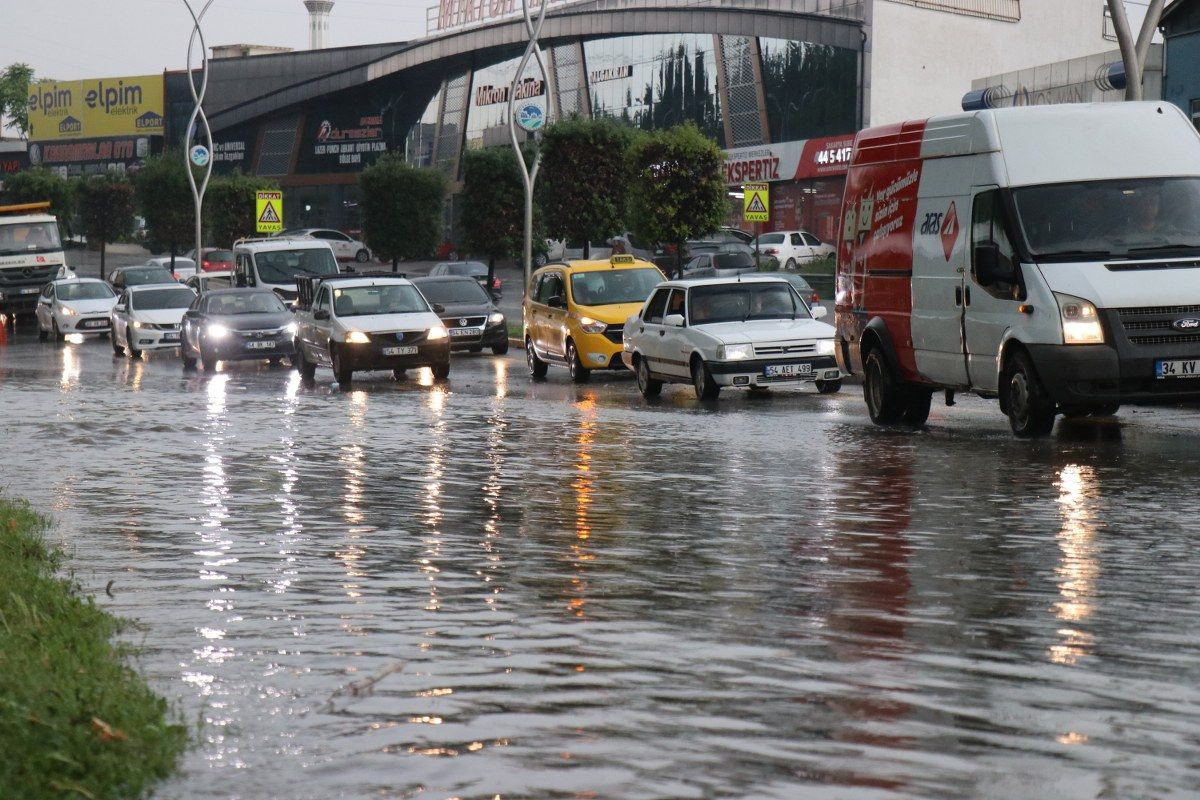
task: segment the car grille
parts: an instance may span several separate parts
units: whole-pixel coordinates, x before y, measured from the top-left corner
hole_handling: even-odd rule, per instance
[[[1182,318],[1200,318],[1200,305],[1169,306],[1128,308],[1115,309],[1116,316],[1129,342],[1136,346],[1185,344],[1200,342],[1200,331],[1179,331],[1172,326],[1175,321]]]
[[[270,329],[242,330],[235,331],[236,335],[243,339],[250,340],[256,340],[274,338],[280,335],[284,332],[284,327]]]
[[[482,316],[474,316],[472,317],[446,317],[441,321],[449,328],[482,327],[486,321],[486,317]]]
[[[0,287],[9,286],[15,286],[22,287],[34,284],[44,284],[50,281],[58,268],[58,264],[44,267],[4,268],[0,269]]]
[[[753,347],[756,356],[799,356],[812,354],[816,352],[816,347],[815,343],[805,343],[801,344],[772,344]]]
[[[428,337],[428,330],[422,330],[420,331],[394,332],[384,333],[373,333],[369,334],[372,343],[383,345],[394,345],[399,344],[410,345],[414,345],[422,343],[426,341]]]
[[[162,331],[180,331],[180,325],[174,324],[163,324],[143,323],[143,327],[151,330]]]
[[[604,337],[614,344],[622,344],[623,340],[623,335],[624,325],[609,325],[603,333]]]

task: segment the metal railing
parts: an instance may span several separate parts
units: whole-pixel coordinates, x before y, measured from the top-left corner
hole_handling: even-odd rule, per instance
[[[889,0],[889,2],[965,15],[974,16],[1003,21],[1017,22],[1021,20],[1020,0]]]

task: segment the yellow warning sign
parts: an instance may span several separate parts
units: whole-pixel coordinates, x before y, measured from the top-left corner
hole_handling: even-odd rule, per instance
[[[769,222],[770,215],[769,210],[770,203],[769,196],[769,184],[763,183],[744,185],[744,219],[748,222]]]
[[[283,193],[278,191],[258,191],[256,195],[256,233],[277,233],[283,231]]]

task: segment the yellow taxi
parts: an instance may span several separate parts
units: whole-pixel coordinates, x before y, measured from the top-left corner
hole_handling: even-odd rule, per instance
[[[566,367],[575,383],[587,382],[592,370],[625,369],[621,358],[623,326],[628,317],[639,312],[646,299],[664,276],[654,265],[631,256],[618,254],[607,260],[583,260],[548,265],[534,272],[523,306],[524,338],[530,375],[536,379],[545,378],[550,364]]]

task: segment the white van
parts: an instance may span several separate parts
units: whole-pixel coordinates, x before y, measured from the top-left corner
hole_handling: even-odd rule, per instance
[[[837,272],[836,316],[839,361],[844,371],[863,374],[868,411],[876,424],[924,424],[934,390],[967,391],[998,399],[1017,436],[1041,436],[1051,432],[1056,415],[1109,415],[1125,402],[1167,399],[1200,399],[1200,136],[1180,110],[1163,101],[1014,108],[966,113],[862,131],[856,138],[844,197]]]
[[[339,274],[338,262],[329,242],[312,238],[288,239],[273,238],[242,239],[234,243],[234,286],[272,289],[285,303],[295,302],[297,295],[296,277],[300,276],[309,277]]]

